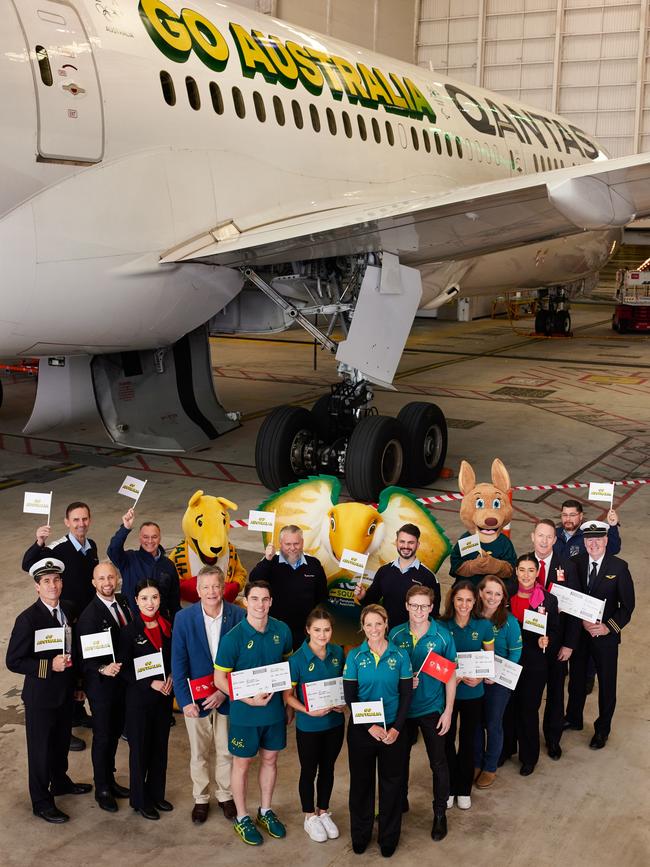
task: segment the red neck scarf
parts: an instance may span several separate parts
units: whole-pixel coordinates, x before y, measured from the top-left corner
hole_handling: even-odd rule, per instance
[[[162,649],[162,637],[161,633],[168,638],[171,636],[171,627],[169,622],[158,613],[153,619],[147,619],[141,611],[140,616],[144,624],[144,630],[145,634],[153,646],[159,651]]]

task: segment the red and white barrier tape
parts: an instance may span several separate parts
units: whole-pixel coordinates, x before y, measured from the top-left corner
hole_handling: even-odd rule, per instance
[[[511,491],[539,491],[580,489],[589,488],[590,482],[580,483],[574,483],[549,484],[545,485],[527,485],[513,486]],[[437,503],[450,502],[462,500],[463,494],[456,492],[453,493],[438,495],[431,497],[425,497],[417,498],[418,502],[424,505],[432,505]],[[612,482],[615,485],[620,485],[626,487],[632,487],[646,485],[650,485],[650,479],[632,479]],[[229,528],[247,528],[248,522],[244,520],[230,520]]]

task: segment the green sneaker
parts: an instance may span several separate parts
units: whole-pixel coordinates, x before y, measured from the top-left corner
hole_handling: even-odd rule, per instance
[[[257,846],[263,844],[263,838],[255,826],[250,816],[246,815],[240,821],[236,821],[232,824],[235,831],[247,845]]]
[[[286,837],[286,828],[273,811],[269,809],[263,816],[258,808],[257,823],[263,827],[271,837],[278,839]]]

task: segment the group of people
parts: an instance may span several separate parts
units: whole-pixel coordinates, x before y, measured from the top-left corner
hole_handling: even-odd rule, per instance
[[[563,729],[581,729],[591,663],[598,677],[599,711],[590,747],[605,747],[615,707],[618,644],[634,608],[634,587],[626,562],[615,556],[621,548],[617,514],[610,510],[607,522],[584,522],[581,504],[571,499],[562,505],[561,526],[539,520],[531,534],[532,550],[516,558],[512,578],[478,574],[455,581],[442,607],[439,581],[417,558],[420,529],[408,523],[396,535],[397,558],[379,569],[370,588],[357,588],[363,643],[345,650],[333,641],[334,622],[326,605],[327,581],[319,560],[304,554],[302,531],[291,524],[280,531],[278,552],[270,545],[250,574],[241,605],[223,600],[224,574],[218,567],[204,566],[197,579],[198,603],[180,609],[177,575],[160,544],[160,528],[150,521],[140,527],[140,550],[126,551],[123,547],[135,517],[128,511],[108,548],[109,559],[99,560],[95,544],[87,538],[91,510],[82,502],[71,503],[66,513],[67,536],[48,546],[49,527],[40,527],[22,563],[34,578],[38,600],[17,618],[7,649],[7,668],[23,675],[30,793],[34,814],[53,824],[68,821],[54,797],[92,791],[92,785],[72,782],[67,772],[71,730],[87,697],[92,715],[92,757],[95,797],[101,809],[115,813],[122,798],[145,819],[155,820],[174,807],[165,797],[168,745],[174,695],[187,727],[193,795],[192,823],[206,822],[212,795],[240,838],[249,845],[261,845],[263,830],[272,838],[284,838],[287,829],[272,808],[279,754],[287,745],[287,725],[295,721],[299,770],[298,791],[307,836],[318,843],[340,836],[330,808],[336,762],[346,736],[350,774],[349,817],[353,851],[362,854],[372,838],[378,794],[378,840],[382,855],[390,858],[398,845],[403,814],[408,811],[409,756],[421,732],[432,773],[432,839],[439,842],[448,834],[446,812],[455,805],[469,810],[473,785],[482,790],[494,784],[498,767],[517,751],[522,777],[532,774],[540,754],[539,711],[546,690],[543,732],[549,758],[560,760]],[[433,676],[426,664],[432,653],[455,667],[459,653],[484,650],[522,667],[515,691],[487,677]],[[231,700],[231,675],[288,661],[290,681],[271,691]],[[603,620],[593,624],[558,611],[554,582],[604,600]],[[331,707],[309,709],[306,684],[340,681],[341,692]],[[115,752],[123,734],[129,745],[129,786],[115,780]],[[382,722],[355,721],[345,708],[381,700]],[[249,775],[258,758],[259,805],[252,814],[248,809]],[[544,636],[521,627],[530,609],[547,615]],[[102,655],[84,652],[88,637],[110,635],[110,648]],[[570,664],[568,703],[565,711],[565,681]]]

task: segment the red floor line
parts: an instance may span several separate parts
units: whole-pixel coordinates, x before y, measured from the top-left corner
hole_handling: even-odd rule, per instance
[[[220,462],[213,461],[214,466],[221,472],[222,472],[225,478],[229,481],[234,482],[239,481],[228,471],[225,468]]]
[[[173,461],[183,470],[185,475],[194,476],[194,475],[179,457],[173,457]]]

